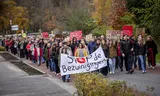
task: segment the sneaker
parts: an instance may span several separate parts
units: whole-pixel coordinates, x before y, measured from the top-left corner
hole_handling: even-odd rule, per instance
[[[143,72],[148,73],[146,71]]]
[[[69,82],[69,79],[65,80],[68,82]]]
[[[155,69],[155,67],[152,67],[152,69]]]
[[[112,72],[108,72],[111,74],[112,74]]]
[[[115,72],[111,72],[114,74],[115,74]]]
[[[135,71],[133,70],[131,70],[130,73],[131,74]]]
[[[125,73],[128,74],[130,74],[130,72]]]
[[[144,72],[146,71],[142,71],[142,74],[146,73]]]

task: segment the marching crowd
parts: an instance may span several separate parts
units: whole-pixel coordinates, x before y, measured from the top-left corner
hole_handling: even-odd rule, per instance
[[[138,35],[138,37],[132,36],[124,35],[122,39],[118,40],[112,39],[108,39],[103,36],[97,38],[93,37],[88,43],[83,37],[81,40],[77,40],[76,36],[70,40],[65,39],[61,38],[51,38],[47,39],[36,37],[35,38],[27,37],[29,38],[11,37],[1,38],[0,42],[2,46],[5,46],[6,50],[6,51],[10,51],[12,54],[17,55],[21,58],[25,58],[29,60],[34,64],[41,66],[41,64],[45,63],[47,68],[56,75],[60,75],[60,70],[59,66],[60,62],[60,54],[66,54],[77,57],[85,57],[87,56],[96,50],[100,46],[102,46],[102,48],[107,59],[107,66],[97,71],[103,74],[105,76],[107,76],[108,72],[110,74],[115,74],[115,70],[119,70],[121,71],[125,70],[123,69],[124,67],[127,72],[127,74],[132,74],[137,67],[141,70],[143,74],[146,73],[147,65],[146,67],[147,64],[149,68],[155,69],[156,65],[156,54],[158,53],[157,48],[157,46],[154,41],[150,35],[146,38],[141,35]],[[62,79],[65,83],[65,81],[69,82],[70,78],[70,77],[69,73],[68,75],[62,76]],[[147,63],[146,61],[146,56],[148,59]]]

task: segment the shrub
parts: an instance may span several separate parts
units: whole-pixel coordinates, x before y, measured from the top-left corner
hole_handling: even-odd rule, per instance
[[[0,47],[0,51],[5,51],[5,47],[1,46]]]
[[[74,82],[76,89],[77,87],[77,92],[73,95],[82,96],[147,96],[146,93],[141,93],[136,90],[134,89],[136,88],[128,87],[126,83],[127,82],[121,81],[112,81],[107,79],[103,77],[103,75],[96,73],[84,73],[82,74],[78,74],[75,76],[75,80]]]

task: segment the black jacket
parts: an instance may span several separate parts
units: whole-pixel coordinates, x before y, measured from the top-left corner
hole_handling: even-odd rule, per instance
[[[148,53],[147,49],[147,45],[145,44],[140,45],[139,43],[136,43],[136,54],[139,55],[144,55]]]
[[[129,40],[121,40],[121,53],[124,54],[131,55],[132,53],[131,49],[135,47],[133,46],[132,42]]]
[[[156,54],[158,53],[157,47],[156,43],[152,40],[153,41],[147,41],[146,44],[149,50],[149,48],[152,48],[153,49],[153,53]]]

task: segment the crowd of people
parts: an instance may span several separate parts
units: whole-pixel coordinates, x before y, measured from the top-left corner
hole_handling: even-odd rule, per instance
[[[156,54],[158,53],[157,48],[157,46],[151,36],[147,36],[147,38],[143,37],[142,35],[138,35],[138,37],[132,36],[124,35],[122,39],[118,40],[112,39],[108,39],[103,36],[97,38],[93,37],[90,41],[86,42],[85,37],[78,41],[76,37],[72,38],[72,40],[66,40],[62,38],[52,38],[46,39],[37,37],[33,38],[29,37],[27,38],[15,37],[11,37],[1,38],[1,45],[6,47],[6,51],[10,51],[12,54],[17,55],[21,58],[25,58],[29,60],[34,64],[37,64],[37,66],[41,66],[41,64],[46,64],[46,68],[48,69],[56,75],[60,75],[60,70],[59,66],[60,62],[60,54],[66,54],[77,57],[83,57],[87,56],[95,51],[100,46],[101,46],[107,59],[106,63],[109,65],[97,71],[106,76],[109,74],[116,74],[116,70],[123,71],[124,67],[128,74],[132,74],[137,67],[141,70],[143,74],[146,73],[147,66],[147,64],[149,68],[155,69],[156,65]],[[69,82],[70,78],[70,77],[69,73],[68,75],[62,76],[62,80],[65,82]],[[146,62],[146,57],[148,58],[148,62]]]

